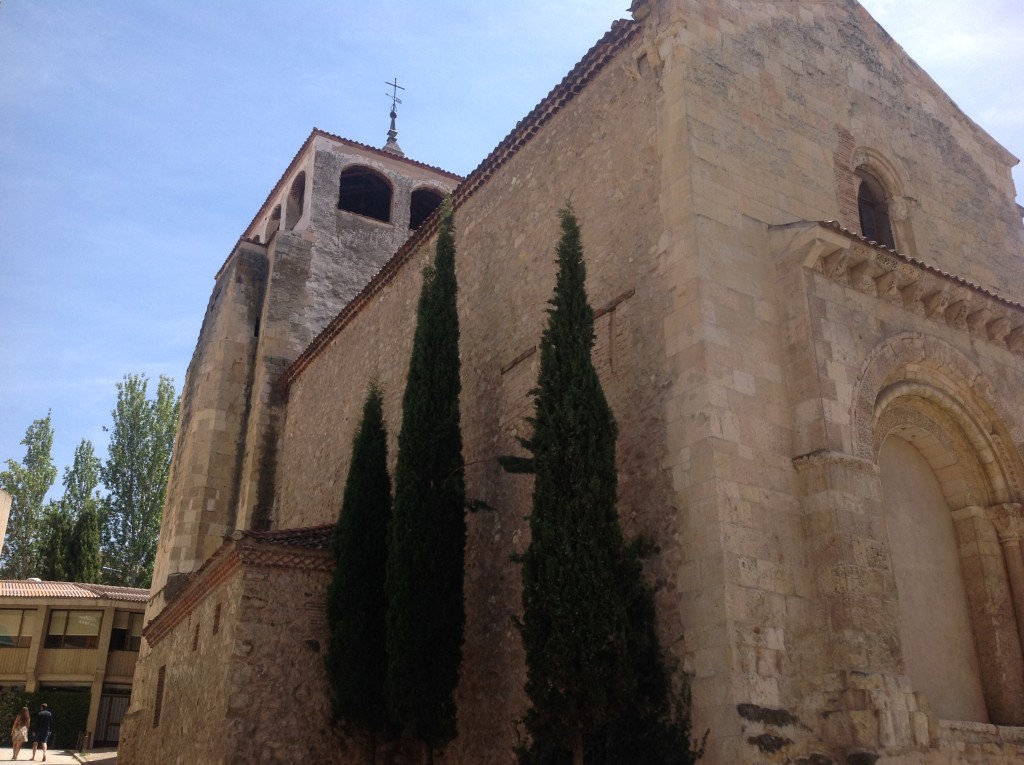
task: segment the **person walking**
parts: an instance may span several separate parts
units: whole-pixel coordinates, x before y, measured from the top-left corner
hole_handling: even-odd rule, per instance
[[[28,738],[28,732],[30,725],[30,715],[27,707],[23,707],[14,720],[11,730],[11,734],[13,749],[13,754],[12,759],[18,759],[21,748],[26,742]]]
[[[38,746],[41,746],[42,752],[42,761],[46,762],[47,743],[52,731],[53,723],[53,715],[47,708],[47,704],[43,703],[40,706],[40,710],[36,717],[34,731],[34,738],[32,746],[32,755],[31,759],[34,761]]]

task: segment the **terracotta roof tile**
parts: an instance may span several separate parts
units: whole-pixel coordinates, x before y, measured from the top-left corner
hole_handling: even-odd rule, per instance
[[[997,293],[968,280],[935,267],[925,262],[869,239],[858,233],[844,227],[838,221],[829,220],[827,221],[817,221],[818,225],[831,229],[849,238],[890,254],[916,266],[984,294],[993,299],[1008,306],[1018,309],[1024,309],[1024,304]]]
[[[149,600],[149,591],[144,589],[93,584],[23,580],[0,580],[0,597],[51,598],[80,598],[87,599],[102,598],[121,601],[144,603]]]

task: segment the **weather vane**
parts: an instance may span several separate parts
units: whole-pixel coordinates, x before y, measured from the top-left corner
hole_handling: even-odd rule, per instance
[[[397,84],[397,77],[395,77],[393,82],[384,83],[392,88],[392,94],[385,94],[392,99],[392,112],[396,112],[396,108],[397,104],[401,104],[403,102],[397,96],[397,89],[405,90],[405,88]],[[391,115],[393,118],[397,116],[397,113]]]
[[[392,105],[390,113],[391,122],[388,132],[388,139],[384,149],[403,156],[404,154],[397,143],[396,139],[397,137],[396,121],[397,115],[397,105],[403,103],[397,96],[398,89],[405,90],[403,86],[398,85],[396,76],[393,82],[386,82],[385,84],[392,88],[392,94],[385,94],[392,99]]]

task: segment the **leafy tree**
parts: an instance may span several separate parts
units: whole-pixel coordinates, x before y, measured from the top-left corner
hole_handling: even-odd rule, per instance
[[[83,510],[96,504],[98,500],[95,494],[96,489],[100,481],[101,461],[95,456],[93,444],[87,439],[83,439],[75,450],[72,467],[65,468],[63,479],[64,492],[60,502],[73,518],[77,518]]]
[[[389,716],[384,688],[387,660],[385,648],[387,600],[385,588],[388,530],[391,513],[391,484],[387,469],[387,435],[384,423],[381,391],[374,382],[369,388],[360,425],[356,431],[340,514],[332,535],[335,569],[328,593],[327,618],[330,631],[326,660],[335,716],[346,725],[358,728],[369,737],[370,762],[375,762],[377,736],[389,733]]]
[[[72,521],[66,557],[68,581],[83,582],[100,582],[100,509],[101,499],[96,489],[100,479],[102,463],[95,455],[92,443],[84,438],[75,451],[72,468],[64,470],[64,494],[60,502],[61,508]]]
[[[64,493],[60,501],[48,503],[45,513],[45,527],[41,542],[40,577],[52,581],[97,582],[99,574],[98,504],[100,500],[95,491],[99,481],[101,462],[95,455],[91,442],[84,438],[75,451],[73,465],[65,468],[63,480]]]
[[[68,557],[69,581],[92,583],[99,583],[101,579],[101,558],[100,554],[101,534],[99,507],[94,501],[83,509],[75,522],[72,532],[72,543]]]
[[[13,496],[2,556],[0,556],[0,573],[4,578],[22,579],[38,575],[39,550],[38,545],[43,520],[44,500],[57,475],[51,455],[54,434],[49,411],[45,418],[35,420],[28,428],[21,443],[26,446],[26,455],[20,464],[8,458],[6,470],[0,472],[0,487]]]
[[[593,312],[587,302],[583,253],[578,224],[570,205],[560,211],[562,235],[557,248],[558,272],[547,327],[542,335],[532,438],[521,440],[531,457],[501,459],[507,470],[535,474],[530,545],[521,558],[523,617],[518,625],[524,642],[528,671],[526,689],[531,705],[524,719],[530,742],[519,749],[520,763],[639,763],[684,765],[701,755],[690,746],[687,686],[674,698],[654,629],[654,599],[642,576],[641,543],[627,544],[622,535],[616,507],[617,477],[615,462],[616,425],[592,362]]]
[[[456,295],[454,228],[451,201],[445,201],[433,267],[425,270],[405,394],[395,476],[395,490],[387,567],[387,639],[388,667],[386,688],[393,721],[424,743],[426,760],[431,760],[434,749],[445,746],[455,735],[456,712],[453,698],[461,662],[464,623],[463,566],[466,534],[465,497],[459,402],[460,385],[459,334]]]
[[[49,502],[44,509],[44,517],[40,536],[38,576],[46,581],[74,581],[70,573],[69,556],[73,542],[74,521],[58,502]]]
[[[172,380],[160,376],[155,399],[147,399],[148,380],[145,375],[126,375],[118,385],[118,399],[114,411],[107,459],[101,470],[102,481],[109,493],[104,501],[101,536],[106,580],[111,584],[145,588],[150,585],[178,414],[178,404]]]

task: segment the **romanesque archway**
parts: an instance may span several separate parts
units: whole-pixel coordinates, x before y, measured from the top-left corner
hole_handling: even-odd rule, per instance
[[[1024,684],[1024,659],[1020,637],[1024,632],[1021,586],[1006,575],[1020,562],[1020,545],[1004,533],[1007,515],[1020,522],[1021,460],[1005,417],[997,410],[988,380],[972,362],[950,345],[926,335],[903,333],[882,344],[866,362],[855,392],[852,410],[854,453],[879,465],[886,533],[897,588],[902,653],[908,677],[929,702],[936,717],[1011,724],[1024,722],[1020,697]]]

